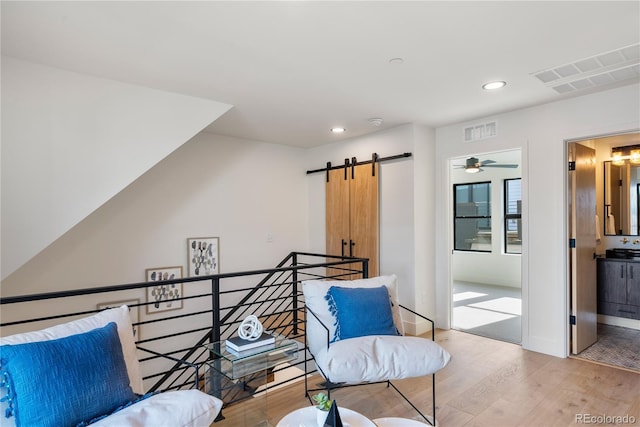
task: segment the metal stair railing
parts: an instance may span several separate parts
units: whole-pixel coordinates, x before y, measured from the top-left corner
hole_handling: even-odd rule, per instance
[[[304,349],[304,303],[299,287],[303,280],[339,278],[355,273],[365,278],[369,260],[363,259],[292,251],[275,268],[220,274],[210,276],[181,278],[159,282],[146,282],[7,297],[0,297],[2,316],[0,326],[3,336],[42,328],[99,312],[98,304],[129,301],[136,337],[145,387],[148,391],[158,391],[207,386],[202,368],[211,357],[204,344],[223,340],[234,334],[239,324],[248,313],[257,315],[267,329],[300,341]],[[154,302],[145,300],[149,288],[182,283],[181,309],[158,313],[150,313],[145,309]],[[228,400],[235,401],[245,397],[230,395]],[[304,358],[309,357],[303,350]],[[275,383],[267,388],[279,385]]]

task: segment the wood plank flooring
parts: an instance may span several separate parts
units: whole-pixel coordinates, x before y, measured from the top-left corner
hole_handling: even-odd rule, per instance
[[[587,424],[576,417],[628,416],[636,419],[630,425],[640,425],[640,374],[576,359],[563,359],[524,350],[517,345],[485,338],[453,330],[436,332],[436,340],[453,355],[448,366],[436,375],[437,422],[439,426],[566,426]],[[215,423],[214,427],[232,427],[276,426],[278,421],[290,411],[309,405],[304,396],[303,381],[224,409],[225,420]],[[344,389],[331,393],[339,405],[361,412],[370,418],[387,417],[401,417],[419,419],[413,409],[401,399],[393,389],[378,384]],[[413,402],[427,414],[431,412],[431,377],[394,382]],[[311,384],[321,381],[315,375]]]

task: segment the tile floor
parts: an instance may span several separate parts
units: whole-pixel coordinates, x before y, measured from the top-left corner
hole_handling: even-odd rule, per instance
[[[633,329],[599,323],[598,326],[598,341],[575,357],[583,359],[594,361],[614,366],[618,366],[634,370],[640,372],[640,331]]]

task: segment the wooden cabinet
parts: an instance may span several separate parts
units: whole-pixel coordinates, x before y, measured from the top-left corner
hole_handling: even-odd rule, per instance
[[[597,266],[598,296],[598,313],[602,314],[635,319],[640,319],[640,262],[611,259],[598,259]]]
[[[379,275],[379,199],[378,164],[374,163],[329,170],[326,186],[326,254],[350,256],[369,259],[369,278]],[[342,279],[354,279],[359,277],[344,275],[338,271],[332,271],[330,275],[342,275]]]

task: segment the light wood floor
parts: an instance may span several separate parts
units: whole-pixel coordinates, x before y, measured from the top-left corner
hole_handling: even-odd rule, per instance
[[[448,366],[436,375],[437,422],[439,426],[558,426],[583,425],[575,418],[580,414],[595,416],[627,416],[636,418],[630,425],[640,425],[640,374],[576,359],[563,359],[523,350],[520,346],[477,336],[454,330],[436,332],[436,340],[453,355]],[[309,405],[304,396],[304,383],[300,382],[271,392],[265,397],[254,398],[222,410],[226,420],[214,423],[213,427],[274,426],[287,412]],[[397,396],[396,392],[380,384],[338,390],[331,393],[339,405],[361,412],[370,418],[387,417],[401,417],[417,419],[415,411]],[[396,382],[399,388],[420,408],[427,414],[431,412],[431,377]]]

